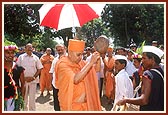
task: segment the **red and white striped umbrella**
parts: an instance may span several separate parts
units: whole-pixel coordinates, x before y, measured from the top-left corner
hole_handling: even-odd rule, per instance
[[[55,4],[51,3],[53,4],[44,4],[39,10],[40,20],[40,24],[41,26],[45,26],[49,27],[54,28],[57,30],[59,30],[72,27],[80,27],[84,25],[86,23],[94,19],[94,18],[98,18],[100,16],[103,9],[105,5],[106,4],[95,4],[97,3],[89,4]]]

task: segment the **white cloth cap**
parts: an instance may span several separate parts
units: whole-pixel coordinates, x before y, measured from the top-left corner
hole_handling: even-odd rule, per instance
[[[115,55],[115,59],[117,60],[122,59],[127,61],[127,57],[123,55]]]
[[[164,52],[160,49],[154,46],[143,46],[143,52],[150,52],[156,55],[160,58],[163,56]]]

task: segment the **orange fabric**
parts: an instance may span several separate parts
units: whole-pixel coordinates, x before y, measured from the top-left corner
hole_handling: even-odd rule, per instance
[[[75,74],[79,72],[84,66],[86,64],[82,59],[81,62],[79,64],[75,64],[69,61],[68,57],[64,56],[58,61],[55,68],[56,78],[56,87],[57,85],[59,90],[58,95],[58,97],[60,104],[61,111],[101,111],[101,105],[99,96],[98,83],[98,82],[95,70],[92,66],[91,70],[88,73],[86,77],[79,83],[75,85],[74,82],[74,78]],[[86,95],[84,100],[82,101],[78,101],[81,99],[82,95]]]
[[[101,68],[101,62],[100,58],[99,58],[94,66],[94,67],[96,71],[96,72],[100,72]]]
[[[85,42],[80,40],[73,39],[69,39],[68,50],[69,51],[82,52],[84,51],[85,46]]]
[[[115,93],[115,79],[113,73],[111,71],[113,67],[114,67],[114,58],[105,58],[106,71],[105,76],[106,80],[105,78],[106,82],[105,80],[105,92],[107,97],[113,99],[114,99]],[[109,69],[110,71],[108,71]]]
[[[52,86],[51,88],[51,83],[52,79],[49,73],[49,71],[51,67],[52,61],[54,60],[54,56],[50,55],[50,56],[45,54],[41,56],[43,57],[40,58],[41,63],[42,61],[43,69],[41,70],[40,79],[40,83],[39,81],[40,85],[40,90],[43,92],[46,87],[47,90],[51,90]],[[49,61],[50,59],[50,62],[45,62],[48,61]]]
[[[108,47],[107,51],[109,52],[113,52],[113,48],[109,47]]]

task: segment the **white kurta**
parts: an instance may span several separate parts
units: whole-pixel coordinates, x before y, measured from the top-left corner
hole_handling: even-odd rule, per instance
[[[135,66],[134,66],[132,61],[128,60],[127,62],[126,71],[130,77],[131,76],[133,75],[133,74],[136,70]]]
[[[127,73],[125,70],[126,69],[122,69],[115,77],[116,86],[115,91],[115,97],[114,104],[120,100],[124,98],[122,97],[126,97],[131,98],[133,97],[133,86],[132,82]]]
[[[52,73],[53,74],[52,85],[55,86],[53,87],[57,89],[57,86],[55,84],[55,67],[56,63],[59,59],[59,55],[55,58],[54,59],[51,66],[49,73]]]
[[[55,82],[56,81],[55,77],[56,79],[55,72],[55,68],[56,64],[59,59],[59,55],[57,55],[52,62],[52,63],[49,73],[51,73],[53,78],[52,79],[52,84],[55,89],[58,89]],[[66,53],[65,55],[67,56],[69,54]]]

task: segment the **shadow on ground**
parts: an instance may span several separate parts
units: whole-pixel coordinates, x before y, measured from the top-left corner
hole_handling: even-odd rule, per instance
[[[101,98],[101,103],[102,107],[106,110],[104,111],[111,111],[112,107],[113,107],[112,100],[109,100],[104,94]]]
[[[39,104],[43,104],[48,102],[53,99],[50,98],[50,95],[45,95],[47,96],[40,96],[36,98],[36,102],[41,103]]]
[[[48,103],[51,105],[54,106],[54,102],[52,101]]]

